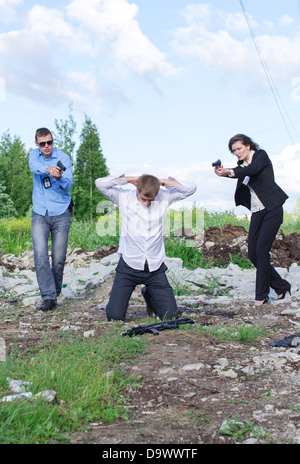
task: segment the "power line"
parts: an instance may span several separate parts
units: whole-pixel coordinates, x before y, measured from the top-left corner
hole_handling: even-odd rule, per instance
[[[280,106],[278,100],[280,101],[283,108],[287,115],[287,112],[281,100],[277,90],[266,63],[263,56],[258,42],[251,24],[250,19],[245,8],[242,0],[239,0],[241,7],[247,23],[254,43],[259,57],[265,74],[269,84],[272,93],[279,111],[282,119],[287,131],[293,145],[295,145],[294,141],[287,124]],[[298,2],[299,7],[300,9],[299,0]]]

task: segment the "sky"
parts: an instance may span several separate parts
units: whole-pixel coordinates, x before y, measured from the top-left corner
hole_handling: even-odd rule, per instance
[[[233,211],[239,215],[250,213],[243,207],[234,208],[235,180],[216,177],[210,164],[220,157],[225,167],[235,167],[237,158],[228,151],[228,141],[236,133],[245,133],[266,150],[273,163],[276,181],[290,196],[283,208],[292,213],[300,194],[300,0],[234,0],[220,1],[156,0],[57,0],[37,2],[33,0],[0,0],[0,136],[9,130],[10,134],[20,137],[28,150],[33,147],[35,130],[41,126],[55,131],[54,121],[67,119],[71,103],[77,127],[77,144],[86,115],[90,118],[100,133],[101,147],[111,175],[139,175],[145,173],[195,182],[198,190],[190,200],[203,206],[210,211]]]

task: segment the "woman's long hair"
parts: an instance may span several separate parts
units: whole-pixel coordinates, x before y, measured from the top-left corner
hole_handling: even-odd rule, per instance
[[[250,145],[250,149],[256,151],[259,149],[259,145],[256,143],[249,137],[243,134],[237,134],[230,139],[228,145],[229,150],[233,153],[232,146],[235,143],[239,141],[244,145]]]

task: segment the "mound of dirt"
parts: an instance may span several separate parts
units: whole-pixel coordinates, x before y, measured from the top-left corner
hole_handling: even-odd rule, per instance
[[[197,248],[203,252],[205,259],[210,261],[214,266],[218,262],[226,265],[230,260],[230,255],[239,255],[243,258],[247,258],[247,244],[248,232],[241,226],[234,226],[227,224],[221,228],[213,227],[205,230],[203,243]],[[300,264],[300,234],[295,233],[285,236],[280,230],[273,244],[271,251],[271,263],[276,267],[282,267],[289,268],[292,263]],[[188,240],[192,239],[189,235]]]

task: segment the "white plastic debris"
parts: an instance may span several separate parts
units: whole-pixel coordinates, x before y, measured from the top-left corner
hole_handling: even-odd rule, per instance
[[[47,402],[52,402],[54,399],[56,395],[56,392],[53,390],[46,390],[41,392],[40,392],[33,397],[35,398],[42,397]]]
[[[14,400],[14,399],[21,398],[21,399],[26,398],[30,398],[32,397],[32,393],[30,392],[26,392],[28,393],[21,393],[12,395],[8,395],[2,398],[1,401],[2,402],[10,402]]]
[[[6,379],[8,382],[9,386],[14,393],[22,393],[26,392],[31,385],[31,383],[29,382],[24,382],[20,380],[14,380],[7,377]]]
[[[32,384],[31,382],[24,382],[20,380],[15,380],[8,377],[7,380],[12,392],[16,394],[4,396],[0,401],[3,402],[10,402],[14,400],[14,399],[33,398],[33,399],[42,398],[47,402],[52,402],[56,396],[56,392],[53,390],[48,390],[42,391],[34,395],[30,392],[26,391]]]

